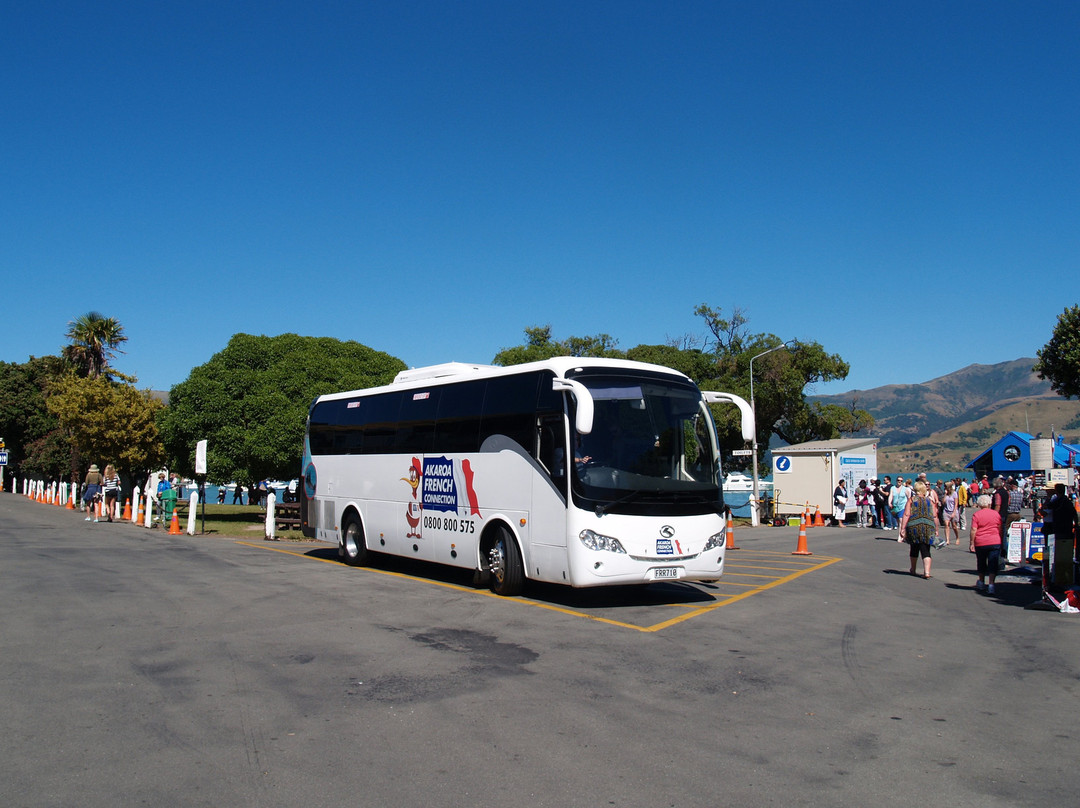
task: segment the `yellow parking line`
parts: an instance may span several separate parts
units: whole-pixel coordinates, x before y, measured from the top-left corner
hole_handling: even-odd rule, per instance
[[[709,595],[720,598],[707,606],[695,606],[688,604],[667,604],[673,606],[689,609],[686,613],[650,626],[643,626],[586,613],[572,609],[525,598],[506,598],[492,592],[407,574],[369,567],[352,568],[358,571],[388,576],[437,586],[457,591],[493,598],[502,603],[534,607],[596,622],[648,633],[656,632],[740,601],[758,593],[789,582],[807,573],[819,570],[841,560],[837,557],[820,557],[814,562],[809,562],[807,566],[780,578],[747,573],[724,573],[725,579],[734,574],[742,577],[771,578],[768,584],[745,584],[731,580],[729,585],[749,587],[748,591],[732,595]],[[237,540],[236,544],[286,554],[306,559],[343,566],[341,560],[321,558],[284,547],[270,546],[266,544]]]

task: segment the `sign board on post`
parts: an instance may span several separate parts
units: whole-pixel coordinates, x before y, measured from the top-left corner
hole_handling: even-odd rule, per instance
[[[0,466],[6,466],[8,463],[8,452],[5,450],[0,450]]]
[[[1025,549],[1029,544],[1032,533],[1032,524],[1020,519],[1010,525],[1007,537],[1006,552],[1008,564],[1021,564],[1025,557]]]
[[[195,473],[198,475],[205,475],[207,472],[207,439],[198,441],[196,448],[195,465]]]

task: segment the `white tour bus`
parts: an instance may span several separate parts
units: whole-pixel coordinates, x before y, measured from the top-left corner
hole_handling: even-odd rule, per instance
[[[387,386],[321,396],[310,407],[305,446],[300,518],[306,536],[338,543],[339,553],[349,564],[362,565],[374,551],[467,568],[498,594],[518,594],[527,579],[582,587],[670,580],[713,580],[722,574],[725,554],[725,524],[716,430],[706,403],[729,402],[739,406],[744,440],[753,438],[753,416],[745,400],[726,393],[702,393],[687,376],[666,367],[621,360],[563,357],[505,368],[452,363],[402,372]]]

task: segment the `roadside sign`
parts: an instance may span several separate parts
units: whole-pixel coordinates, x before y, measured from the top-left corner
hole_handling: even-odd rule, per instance
[[[6,466],[8,463],[8,452],[5,450],[0,450],[0,466]]]
[[[750,449],[737,449],[732,451],[732,456],[751,456],[754,450]]]

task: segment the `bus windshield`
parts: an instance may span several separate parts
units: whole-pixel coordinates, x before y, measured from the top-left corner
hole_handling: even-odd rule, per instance
[[[572,491],[579,506],[604,512],[681,514],[713,512],[722,508],[715,431],[710,413],[698,389],[692,383],[658,375],[614,373],[588,369],[572,376],[589,390],[594,401],[593,427],[589,434],[574,433],[575,461]]]

